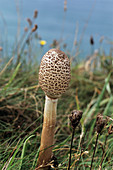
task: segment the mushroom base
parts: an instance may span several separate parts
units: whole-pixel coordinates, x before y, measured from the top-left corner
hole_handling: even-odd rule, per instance
[[[42,133],[41,140],[40,151],[38,160],[37,165],[39,166],[43,166],[48,164],[51,160],[52,154],[52,150],[54,142],[54,136],[56,120],[56,116],[57,104],[57,100],[59,99],[52,99],[46,96],[44,112],[44,119]]]

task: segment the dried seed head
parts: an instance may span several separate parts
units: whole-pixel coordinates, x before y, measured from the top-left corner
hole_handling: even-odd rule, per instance
[[[106,118],[105,120],[101,114],[100,113],[97,117],[96,122],[97,132],[100,133],[101,133],[101,132],[104,127],[106,123]]]
[[[61,95],[61,94],[65,92],[69,85],[70,79],[70,62],[66,54],[63,52],[57,49],[50,49],[43,57],[40,65],[39,74],[39,84],[42,89],[48,97],[55,99],[55,98],[59,98]]]
[[[93,45],[94,45],[94,40],[92,36],[90,38],[90,44]]]
[[[67,9],[67,0],[65,0],[64,3],[64,11],[68,10]]]
[[[82,111],[74,110],[73,110],[70,116],[69,117],[69,118],[71,122],[72,128],[74,128],[79,124],[80,120],[82,117],[83,112]]]
[[[36,23],[32,29],[32,32],[35,32],[36,31],[38,27]]]
[[[32,22],[30,18],[27,18],[27,21],[29,24],[30,27],[32,24]]]
[[[3,51],[3,49],[0,45],[0,51]]]
[[[57,48],[59,46],[59,42],[55,39],[54,38],[52,45],[51,43],[50,47],[55,48]]]
[[[34,18],[37,18],[38,12],[38,10],[35,10],[34,13]]]

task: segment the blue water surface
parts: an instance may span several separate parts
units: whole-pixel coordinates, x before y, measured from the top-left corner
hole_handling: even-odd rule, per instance
[[[80,58],[84,58],[91,53],[90,36],[93,36],[95,44],[94,45],[94,49],[100,48],[100,44],[99,40],[104,35],[105,39],[102,46],[105,52],[105,53],[109,54],[109,51],[111,47],[110,41],[113,41],[113,0],[67,0],[67,10],[68,11],[64,12],[64,0],[6,0],[0,0],[0,47],[8,41],[8,47],[10,47],[10,52],[13,45],[14,45],[17,34],[23,35],[24,29],[28,24],[25,18],[33,18],[34,10],[38,9],[38,17],[35,22],[38,26],[38,33],[42,39],[46,40],[47,43],[44,48],[44,52],[50,48],[50,45],[54,39],[62,39],[63,43],[67,43],[67,49],[71,52],[73,48],[73,44],[75,37],[75,32],[77,32],[77,43],[81,42],[80,45]],[[18,30],[18,23],[20,23],[20,30]]]

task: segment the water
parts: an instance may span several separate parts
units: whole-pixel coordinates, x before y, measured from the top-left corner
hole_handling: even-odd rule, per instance
[[[82,39],[80,46],[80,58],[84,58],[91,53],[91,47],[89,42],[91,34],[93,36],[95,44],[94,45],[94,49],[100,48],[100,44],[99,40],[103,35],[105,37],[102,46],[105,51],[108,55],[111,46],[109,43],[109,39],[113,41],[113,0],[95,0],[97,1],[91,0],[67,0],[67,10],[68,11],[64,12],[64,0],[31,0],[33,1],[27,0],[0,0],[0,47],[8,40],[8,47],[12,47],[15,41],[15,38],[17,34],[18,18],[20,19],[20,23],[21,27],[20,34],[22,35],[24,31],[24,27],[28,25],[26,18],[30,17],[31,18],[33,17],[33,13],[36,8],[39,12],[37,20],[35,22],[38,26],[38,33],[43,39],[47,41],[47,43],[44,48],[44,52],[48,50],[50,45],[54,39],[58,40],[61,38],[63,39],[63,43],[67,43],[67,49],[72,51],[75,36],[75,32],[78,28],[77,39],[77,43]],[[16,7],[20,8],[19,9],[19,18],[17,11]],[[39,46],[39,44],[36,45]]]

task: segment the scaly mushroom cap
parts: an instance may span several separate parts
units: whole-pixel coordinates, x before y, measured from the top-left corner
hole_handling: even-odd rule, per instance
[[[50,49],[43,57],[41,61],[39,72],[39,84],[40,86],[47,96],[54,99],[60,97],[62,93],[64,93],[68,87],[69,86],[70,78],[70,62],[66,54],[63,52],[57,49]]]

